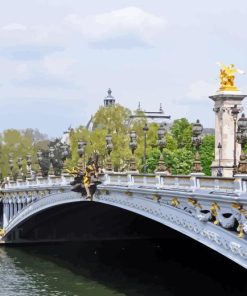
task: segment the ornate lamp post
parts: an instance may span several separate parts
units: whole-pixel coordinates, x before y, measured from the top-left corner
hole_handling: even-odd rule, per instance
[[[22,161],[23,161],[22,157],[18,157],[17,163],[18,167],[18,171],[17,180],[23,180],[22,165]]]
[[[87,143],[87,142],[80,140],[78,140],[78,147],[77,151],[80,158],[82,161],[82,156],[84,156],[84,161],[83,159],[84,166],[84,168],[86,164],[85,161],[86,163],[85,158],[85,150]]]
[[[32,158],[31,154],[27,154],[26,158],[27,168],[27,178],[31,178],[32,177],[31,174],[31,170]]]
[[[233,105],[235,106],[231,108],[231,115],[233,116],[234,124],[234,149],[233,153],[234,158],[233,165],[233,176],[235,175],[237,171],[237,167],[236,152],[236,146],[237,140],[236,135],[237,129],[236,131],[237,122],[237,118],[240,111],[240,109],[236,106],[238,105]]]
[[[109,134],[105,137],[106,143],[106,147],[108,155],[108,156],[106,164],[106,170],[108,171],[112,171],[112,165],[111,156],[110,156],[113,149],[112,138],[113,137]]]
[[[166,171],[166,167],[164,163],[163,150],[164,149],[166,145],[166,141],[164,137],[166,132],[164,125],[165,124],[160,124],[160,126],[157,132],[158,139],[157,142],[158,146],[160,150],[160,156],[157,169],[155,170],[158,172],[162,172]]]
[[[219,162],[218,167],[217,176],[220,176],[221,178],[222,174],[221,161],[222,155],[221,154],[222,150],[222,146],[220,142],[219,142],[217,147],[219,152],[218,151],[219,157]]]
[[[9,155],[9,169],[10,169],[9,173],[9,177],[10,181],[13,181],[14,180],[13,175],[13,169],[14,165],[13,158],[13,153],[9,153],[8,157]]]
[[[54,154],[54,149],[55,151],[54,147],[49,147],[49,154],[50,164],[48,174],[50,176],[54,176],[55,174],[53,164],[55,155]]]
[[[69,145],[65,144],[64,144],[61,146],[62,150],[62,154],[61,154],[63,166],[62,171],[63,174],[66,174],[66,171],[65,162],[69,154]]]
[[[129,146],[131,150],[132,154],[132,156],[130,160],[129,170],[132,171],[137,171],[136,164],[135,156],[134,154],[137,147],[137,136],[135,131],[131,131],[130,134],[130,139]]]
[[[37,175],[38,177],[42,177],[43,176],[42,171],[41,163],[43,158],[42,155],[42,151],[40,150],[37,151],[37,156],[38,164],[39,166]]]
[[[199,149],[202,143],[202,140],[200,136],[203,130],[203,127],[199,120],[197,120],[196,123],[193,124],[192,129],[192,142],[196,150],[195,157],[193,165],[193,173],[201,173],[202,171],[201,163],[200,160]]]
[[[143,170],[145,174],[147,171],[147,162],[146,164],[147,160],[146,154],[147,142],[147,133],[149,129],[147,124],[146,122],[144,128],[143,126],[144,136],[144,155],[143,157],[144,167],[143,166],[144,170]]]
[[[237,172],[241,174],[247,174],[247,162],[246,155],[244,151],[244,147],[247,142],[247,119],[243,113],[240,119],[239,117],[238,123],[237,121],[238,130],[236,134],[237,141],[240,145],[241,143],[241,152],[240,159],[238,167]]]

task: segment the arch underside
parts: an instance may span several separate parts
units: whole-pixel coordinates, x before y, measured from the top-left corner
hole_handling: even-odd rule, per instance
[[[188,212],[183,211],[170,205],[165,205],[151,199],[148,200],[144,199],[139,195],[126,197],[126,194],[120,192],[117,194],[113,192],[105,192],[98,190],[95,195],[93,202],[87,202],[85,203],[93,205],[95,202],[119,208],[136,214],[160,223],[181,233],[205,245],[244,267],[247,268],[247,245],[245,240],[237,237],[236,234],[226,230],[210,222],[201,222]],[[8,238],[14,230],[34,216],[40,213],[55,207],[68,204],[85,202],[85,199],[78,193],[69,191],[44,197],[35,201],[27,206],[11,221],[6,229],[6,233],[3,239],[8,243]],[[109,225],[114,225],[114,221],[112,217],[109,220]],[[101,219],[95,216],[93,220]],[[128,223],[123,226],[128,228]]]

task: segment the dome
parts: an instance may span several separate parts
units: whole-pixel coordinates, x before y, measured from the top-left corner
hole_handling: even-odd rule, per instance
[[[104,99],[104,106],[107,107],[115,105],[115,99],[112,95],[112,92],[110,88],[109,88],[107,97]]]

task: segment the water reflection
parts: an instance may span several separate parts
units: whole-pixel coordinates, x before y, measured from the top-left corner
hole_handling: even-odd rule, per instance
[[[1,285],[0,294],[2,296],[25,296],[29,295],[34,296],[45,296],[49,295],[60,296],[76,296],[83,295],[87,296],[100,295],[104,296],[107,295],[122,295],[121,293],[117,293],[93,281],[88,280],[81,275],[77,275],[65,268],[57,265],[51,261],[42,259],[43,258],[31,255],[21,249],[12,249],[0,249],[0,281]],[[45,254],[48,251],[47,247],[44,247]]]
[[[231,295],[238,296],[247,294],[247,284],[245,280],[247,273],[244,269],[231,262],[214,252],[203,246],[196,244],[189,239],[178,239],[157,241],[136,241],[102,242],[79,243],[59,245],[37,246],[31,246],[23,248],[0,248],[0,281],[1,285],[0,296],[28,296],[59,295],[68,296],[72,295],[97,296],[126,295],[130,296],[171,295]]]

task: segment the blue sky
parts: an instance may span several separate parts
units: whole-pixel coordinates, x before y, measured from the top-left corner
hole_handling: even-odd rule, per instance
[[[127,0],[93,0],[89,1],[79,0],[8,0],[1,3],[0,18],[0,103],[1,108],[0,129],[15,128],[21,129],[30,127],[35,128],[51,136],[59,136],[71,125],[75,127],[88,121],[102,103],[110,86],[117,102],[133,110],[137,108],[139,100],[143,109],[157,111],[161,102],[167,115],[171,115],[172,119],[187,117],[191,122],[199,118],[205,127],[214,127],[213,103],[208,97],[216,92],[219,84],[218,77],[219,69],[215,62],[232,63],[247,73],[247,33],[247,2],[243,0],[234,1],[156,0],[131,1]],[[243,93],[247,93],[247,77],[245,73],[236,77],[236,84]]]

